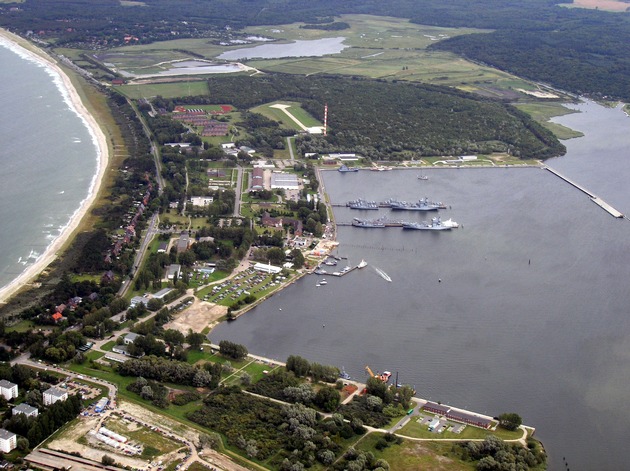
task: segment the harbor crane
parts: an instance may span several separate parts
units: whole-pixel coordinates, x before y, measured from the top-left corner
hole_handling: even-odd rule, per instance
[[[378,380],[385,382],[386,384],[392,374],[392,373],[388,371],[385,371],[381,374],[374,374],[370,367],[366,365],[365,369],[368,374],[373,378],[380,379]]]

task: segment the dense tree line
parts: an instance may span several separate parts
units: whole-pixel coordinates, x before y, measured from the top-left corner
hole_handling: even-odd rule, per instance
[[[166,382],[170,383],[200,387],[210,386],[215,388],[220,378],[220,371],[218,375],[212,368],[213,364],[209,364],[209,368],[198,368],[186,363],[180,361],[168,360],[164,358],[153,356],[147,356],[139,359],[130,359],[118,366],[118,373],[124,376],[134,376],[157,381],[162,383]],[[215,373],[213,378],[211,371]]]
[[[338,416],[324,422],[315,411],[300,404],[282,405],[266,400],[244,394],[236,387],[231,388],[220,388],[206,397],[202,408],[188,415],[189,419],[226,436],[229,444],[243,450],[248,457],[264,461],[276,469],[301,469],[312,466],[317,462],[328,465],[333,463],[341,449],[337,442],[343,429],[346,438],[350,438],[356,433],[365,433],[362,427],[355,432],[349,424],[345,424],[342,417]]]
[[[241,108],[245,108],[277,100],[299,101],[306,110],[318,119],[323,120],[323,104],[327,102],[336,104],[329,114],[330,131],[328,137],[307,135],[297,140],[297,147],[303,153],[355,152],[372,159],[388,159],[404,151],[419,155],[456,155],[499,152],[507,152],[522,158],[545,158],[564,154],[565,148],[550,132],[511,105],[453,89],[439,86],[389,82],[345,77],[304,77],[276,74],[262,78],[242,76],[226,78],[218,77],[209,79],[209,86],[216,96]],[[243,89],[251,90],[249,94],[242,94]]]
[[[530,469],[536,468],[547,461],[544,453],[538,451],[533,447],[524,448],[521,444],[509,444],[490,434],[483,442],[470,442],[460,445],[460,455],[462,459],[476,462],[475,469],[478,471],[526,471]]]

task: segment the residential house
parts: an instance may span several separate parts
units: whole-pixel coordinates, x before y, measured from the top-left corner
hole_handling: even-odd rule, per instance
[[[43,401],[44,405],[51,405],[59,401],[63,401],[67,400],[68,396],[67,391],[54,387],[52,387],[47,390],[43,392]]]
[[[38,417],[38,409],[29,405],[30,404],[22,403],[12,408],[12,415],[14,416],[18,414],[23,414],[27,417]]]
[[[8,401],[14,398],[17,398],[18,394],[18,385],[13,383],[6,380],[0,380],[0,394]]]
[[[17,437],[15,433],[8,431],[4,429],[0,429],[0,450],[4,453],[8,453],[12,451],[12,450],[16,448],[16,443]]]

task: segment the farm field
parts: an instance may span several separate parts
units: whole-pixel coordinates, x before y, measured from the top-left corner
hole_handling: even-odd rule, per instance
[[[165,98],[172,98],[190,96],[207,95],[209,92],[208,87],[206,82],[202,80],[181,80],[168,83],[151,83],[127,85],[115,86],[116,89],[129,98],[134,99],[148,98],[157,96],[161,96]]]
[[[353,75],[375,78],[431,83],[455,87],[492,96],[505,97],[513,99],[521,96],[515,89],[532,89],[532,84],[504,72],[473,63],[447,52],[428,51],[427,47],[434,42],[460,35],[476,33],[482,34],[490,31],[470,28],[444,28],[415,24],[403,19],[365,15],[343,15],[337,20],[349,23],[350,28],[342,31],[329,31],[310,29],[300,29],[301,23],[277,26],[261,26],[247,28],[244,33],[276,39],[277,43],[337,37],[345,37],[344,44],[349,46],[340,53],[327,56],[244,61],[245,65],[264,71],[308,75],[326,73]],[[244,46],[219,46],[208,43],[207,39],[182,39],[147,45],[128,46],[100,54],[99,59],[120,69],[145,73],[151,70],[164,70],[170,61],[184,59],[186,51],[211,59],[226,51],[237,49]],[[128,96],[135,98],[159,95],[167,97],[210,93],[207,89],[192,89],[190,94],[185,82],[174,89],[143,90],[154,85],[127,85],[119,88]]]

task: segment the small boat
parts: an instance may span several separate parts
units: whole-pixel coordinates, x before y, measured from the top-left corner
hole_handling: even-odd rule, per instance
[[[339,377],[343,379],[351,379],[350,375],[346,372],[344,367],[342,367],[340,374],[339,372]]]
[[[322,279],[319,283],[319,285],[326,285],[327,283],[328,282],[324,279]]]
[[[429,179],[427,175],[421,174],[417,176],[418,180],[427,180]]]
[[[366,265],[367,267],[367,263],[366,261],[362,259],[360,263],[356,267],[360,269],[365,267]]]
[[[317,282],[316,287],[320,287],[321,285],[322,284],[318,283]]]

